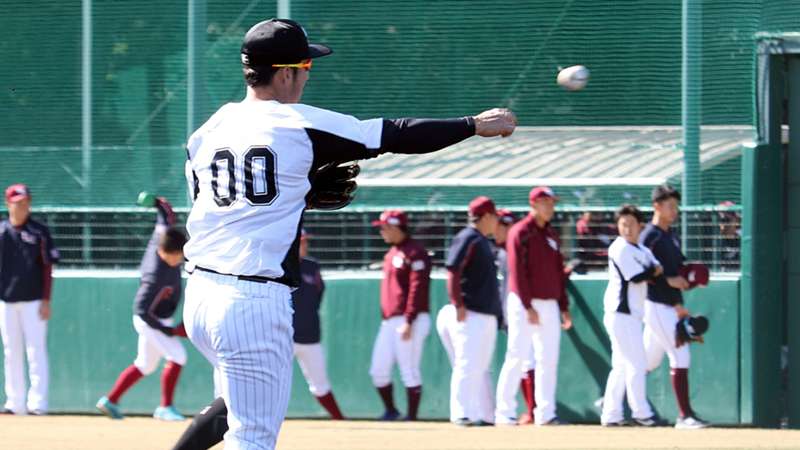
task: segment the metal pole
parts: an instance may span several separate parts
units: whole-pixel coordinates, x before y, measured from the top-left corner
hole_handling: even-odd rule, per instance
[[[277,0],[277,17],[287,19],[291,18],[291,0]]]
[[[206,0],[188,0],[187,14],[188,18],[187,29],[187,101],[186,134],[187,138],[200,125],[204,113],[203,76],[203,55],[205,51],[205,32],[207,25]]]
[[[682,180],[682,207],[695,206],[700,202],[701,184],[701,173],[699,149],[700,139],[701,71],[701,41],[702,5],[700,0],[682,0],[682,90],[681,94],[682,106],[682,121],[684,148],[684,168]],[[688,214],[684,211],[681,223],[683,251],[688,252],[690,246],[688,224]]]
[[[84,194],[84,202],[87,206],[91,204],[92,131],[92,0],[82,0],[82,7],[82,171],[81,175]],[[87,222],[83,228],[82,251],[84,261],[91,263],[91,230]]]

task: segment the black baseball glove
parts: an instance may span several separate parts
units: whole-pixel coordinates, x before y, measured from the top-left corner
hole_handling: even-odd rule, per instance
[[[704,343],[703,334],[709,329],[709,320],[704,316],[687,316],[679,321],[676,326],[675,336],[676,340],[676,347],[680,347],[685,344],[695,342]]]
[[[306,197],[306,208],[320,210],[337,210],[345,207],[352,202],[357,185],[355,179],[360,172],[360,166],[355,162],[343,165],[337,162],[333,162],[320,167],[311,178],[311,188]]]

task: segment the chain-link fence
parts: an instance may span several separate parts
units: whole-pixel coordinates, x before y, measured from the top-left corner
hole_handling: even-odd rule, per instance
[[[89,269],[93,268],[116,269],[134,269],[138,266],[142,253],[151,234],[155,214],[143,209],[93,209],[71,210],[46,209],[34,211],[34,217],[48,225],[62,254],[61,268]],[[378,211],[341,211],[333,213],[308,212],[305,216],[305,227],[312,236],[310,252],[327,269],[361,269],[378,268],[388,247],[370,222],[378,217]],[[690,259],[703,262],[715,271],[739,271],[739,213],[736,207],[716,208],[693,209],[683,213],[688,215],[689,225],[685,252]],[[571,208],[557,213],[553,221],[562,238],[565,258],[581,258],[591,271],[602,271],[607,269],[606,249],[616,235],[616,228],[613,222],[613,210],[606,208],[596,208],[586,211]],[[412,234],[428,248],[436,266],[442,267],[451,238],[467,224],[464,211],[421,211],[409,213]],[[186,210],[179,210],[179,223],[185,223]],[[524,211],[515,211],[521,217]]]

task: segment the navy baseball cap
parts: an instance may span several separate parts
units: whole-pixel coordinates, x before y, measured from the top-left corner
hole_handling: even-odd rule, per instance
[[[243,64],[250,67],[267,66],[274,64],[294,64],[306,59],[311,59],[328,55],[333,52],[330,48],[321,44],[309,44],[306,31],[298,23],[287,19],[276,19],[272,18],[254,25],[245,35],[241,48],[241,59]]]

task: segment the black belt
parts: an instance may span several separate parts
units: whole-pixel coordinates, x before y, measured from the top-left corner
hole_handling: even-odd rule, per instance
[[[212,273],[220,275],[231,276],[235,277],[240,280],[261,283],[267,283],[272,282],[282,284],[291,288],[295,287],[291,283],[288,277],[285,276],[285,275],[279,278],[273,278],[260,276],[242,275],[235,275],[223,273],[210,269],[198,266],[196,266],[194,270],[199,270],[205,272]]]

